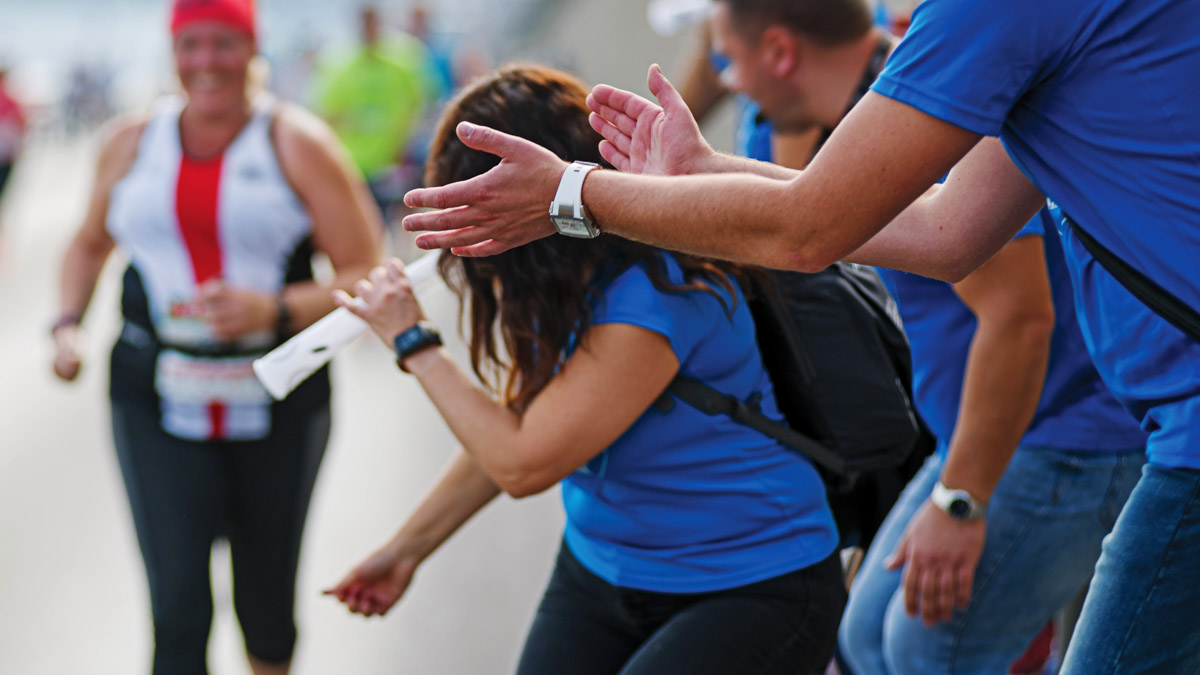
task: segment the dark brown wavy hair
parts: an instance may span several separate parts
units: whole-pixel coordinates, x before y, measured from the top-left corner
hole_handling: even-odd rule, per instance
[[[439,261],[440,273],[470,312],[470,351],[474,373],[511,409],[521,414],[555,375],[574,339],[585,349],[584,336],[593,319],[592,307],[607,284],[634,264],[643,263],[654,286],[666,292],[698,291],[712,293],[732,312],[715,285],[736,299],[732,277],[742,275],[735,266],[662,250],[606,234],[592,241],[554,235],[488,258],[459,258],[446,251]],[[497,156],[467,148],[454,132],[459,122],[468,121],[533,141],[568,161],[591,161],[610,169],[597,150],[600,137],[589,125],[585,86],[578,79],[555,69],[534,65],[513,65],[494,71],[471,84],[447,105],[432,144],[424,181],[431,187],[476,177],[498,164]],[[685,273],[683,285],[670,283],[663,255],[673,255]],[[503,362],[497,342],[497,322],[500,338],[512,363]],[[488,375],[507,370],[504,379]]]

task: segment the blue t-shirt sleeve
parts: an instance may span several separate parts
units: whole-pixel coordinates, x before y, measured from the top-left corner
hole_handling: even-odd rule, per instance
[[[624,323],[640,327],[661,334],[667,338],[680,363],[685,363],[702,340],[710,326],[711,312],[706,304],[718,305],[717,300],[707,293],[698,292],[670,293],[656,289],[642,265],[634,265],[620,275],[606,288],[601,301],[597,303],[593,317],[593,326],[608,323]],[[672,274],[670,281],[678,282],[676,275]]]
[[[1053,232],[1053,230],[1047,231],[1047,223],[1050,222],[1050,227],[1053,227],[1052,221],[1049,221],[1049,216],[1046,208],[1042,208],[1029,222],[1025,224],[1022,228],[1013,238],[1013,240],[1019,239],[1028,236],[1042,236],[1044,237]]]
[[[875,92],[911,106],[930,115],[981,135],[998,136],[1007,115],[1019,98],[1054,67],[1072,34],[1078,30],[1080,3],[1039,0],[926,0],[916,9],[910,28],[872,88]]]

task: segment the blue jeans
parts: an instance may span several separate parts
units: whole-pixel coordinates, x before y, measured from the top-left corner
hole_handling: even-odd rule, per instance
[[[1105,539],[1101,556],[1062,671],[1065,675],[1089,675],[1151,673],[1200,673],[1200,483],[1200,471],[1147,465],[1112,533]]]
[[[985,545],[976,572],[969,607],[955,611],[951,619],[930,628],[905,613],[900,570],[885,571],[882,561],[893,552],[909,521],[928,498],[943,466],[942,457],[933,456],[913,479],[885,521],[854,582],[839,633],[839,654],[855,675],[895,674],[899,675],[988,674],[1004,673],[1053,614],[1088,582],[1105,536],[1111,529],[1138,478],[1145,457],[1142,448],[1125,452],[1065,451],[1042,448],[1022,448],[1018,450],[990,500]]]

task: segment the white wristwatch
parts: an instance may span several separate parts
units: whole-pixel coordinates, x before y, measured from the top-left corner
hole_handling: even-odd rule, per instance
[[[986,514],[986,503],[977,500],[965,490],[949,489],[938,481],[933,488],[930,499],[935,506],[957,521],[967,522],[982,519]]]
[[[579,238],[596,238],[601,232],[584,207],[582,201],[582,186],[587,173],[599,166],[594,163],[575,161],[566,170],[561,179],[555,196],[550,206],[549,214],[558,233],[567,236]]]

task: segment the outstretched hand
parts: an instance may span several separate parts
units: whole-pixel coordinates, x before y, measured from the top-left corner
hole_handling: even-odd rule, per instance
[[[704,172],[704,161],[716,153],[703,138],[691,112],[678,92],[665,77],[658,65],[652,65],[649,71],[647,82],[650,92],[658,99],[659,105],[630,92],[605,85],[597,85],[586,101],[593,112],[589,118],[590,125],[604,137],[599,149],[606,160],[621,171],[640,174],[679,175]]]
[[[903,567],[902,581],[906,612],[911,617],[921,616],[925,624],[931,626],[951,618],[954,610],[967,607],[970,601],[975,571],[982,553],[986,537],[986,523],[984,519],[968,522],[956,521],[927,501],[914,515],[895,550],[884,563],[886,569],[893,570]]]
[[[493,255],[555,233],[548,211],[567,164],[551,152],[527,140],[463,121],[455,130],[465,146],[500,156],[500,164],[483,174],[467,180],[438,187],[412,190],[405,195],[404,205],[415,208],[430,208],[439,210],[408,215],[402,220],[405,230],[425,233],[417,236],[416,245],[423,249],[450,248],[455,255],[473,257]]]
[[[323,595],[333,595],[352,612],[368,617],[386,614],[404,594],[411,582],[421,558],[405,554],[390,543],[367,558],[334,587],[323,591]]]

